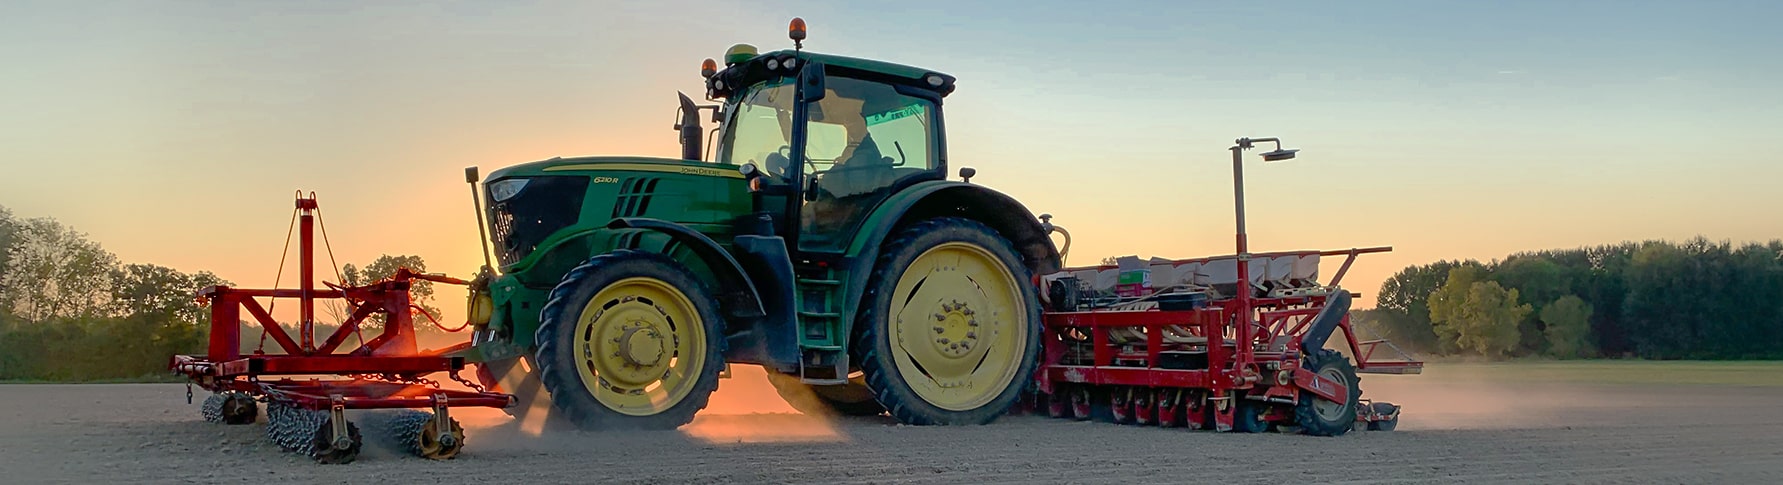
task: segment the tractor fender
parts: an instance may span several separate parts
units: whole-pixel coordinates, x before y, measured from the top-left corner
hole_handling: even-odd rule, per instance
[[[863,231],[852,241],[849,252],[860,266],[849,269],[849,294],[862,295],[882,244],[894,231],[923,220],[939,217],[963,217],[986,224],[1012,242],[1032,275],[1041,275],[1058,271],[1062,264],[1058,251],[1035,215],[1019,202],[1009,196],[984,186],[954,181],[925,181],[898,192],[880,204],[862,224]],[[843,310],[845,315],[858,315],[859,298],[850,298]]]
[[[665,234],[689,249],[711,269],[719,286],[718,299],[729,317],[757,318],[765,315],[760,297],[754,284],[734,257],[706,235],[680,224],[651,218],[615,218],[606,225],[608,229],[635,229],[655,231]]]

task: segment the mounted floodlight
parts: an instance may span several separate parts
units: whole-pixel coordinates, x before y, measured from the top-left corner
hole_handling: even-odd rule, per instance
[[[715,60],[708,58],[701,63],[701,76],[708,79],[716,74],[717,69]]]
[[[789,24],[789,38],[795,42],[795,49],[801,49],[803,40],[807,38],[807,27],[805,21],[800,18],[795,17]]]
[[[1283,161],[1293,159],[1298,149],[1279,149],[1259,154],[1265,162]]]

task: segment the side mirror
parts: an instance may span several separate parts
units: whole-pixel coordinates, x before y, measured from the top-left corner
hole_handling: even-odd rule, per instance
[[[474,184],[480,181],[479,170],[475,165],[464,169],[465,177],[466,182]]]
[[[825,97],[824,69],[822,63],[810,62],[801,70],[798,78],[799,100],[803,102],[813,102],[821,100]]]
[[[976,175],[976,170],[971,167],[963,167],[958,171],[959,175],[964,181],[969,183],[971,178]]]

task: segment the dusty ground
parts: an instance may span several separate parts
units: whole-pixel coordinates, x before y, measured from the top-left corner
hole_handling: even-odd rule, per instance
[[[711,412],[680,432],[527,435],[498,413],[461,414],[470,429],[468,450],[455,461],[430,462],[369,448],[354,465],[322,466],[277,449],[263,437],[263,425],[229,426],[204,424],[179,385],[0,385],[0,483],[268,482],[404,482],[444,478],[452,482],[520,479],[540,483],[847,482],[944,483],[1173,483],[1215,481],[1272,482],[1533,482],[1780,483],[1783,471],[1783,386],[1587,384],[1550,379],[1524,384],[1472,368],[1433,369],[1429,376],[1364,378],[1365,397],[1397,401],[1408,406],[1399,432],[1359,433],[1333,439],[1278,434],[1234,435],[1013,416],[989,426],[942,428],[900,426],[874,419],[829,422],[788,414],[725,414],[786,410],[783,403],[763,399],[762,384],[746,373],[726,383]]]

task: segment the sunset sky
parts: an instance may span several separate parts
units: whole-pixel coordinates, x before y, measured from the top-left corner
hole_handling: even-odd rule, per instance
[[[1189,257],[1232,252],[1230,143],[1241,136],[1278,136],[1303,152],[1297,161],[1247,165],[1251,242],[1257,251],[1393,245],[1396,252],[1361,259],[1346,283],[1371,303],[1382,279],[1406,265],[1456,258],[1492,259],[1517,251],[1698,235],[1741,242],[1783,237],[1783,158],[1773,143],[1783,125],[1783,35],[1772,25],[1783,11],[1778,2],[1402,2],[1025,2],[545,2],[412,4],[408,2],[4,2],[0,11],[0,203],[22,217],[54,217],[88,234],[124,260],[215,272],[243,286],[271,286],[295,190],[316,191],[340,262],[363,264],[383,253],[422,255],[433,269],[468,277],[481,259],[462,167],[496,168],[556,156],[615,154],[675,155],[674,92],[701,93],[698,65],[737,42],[782,49],[786,22],[797,15],[810,22],[809,50],[901,62],[955,74],[959,88],[946,102],[951,165],[976,167],[978,182],[1011,194],[1078,236],[1070,264],[1091,264],[1109,255]],[[440,291],[449,319],[461,319],[460,291]]]

